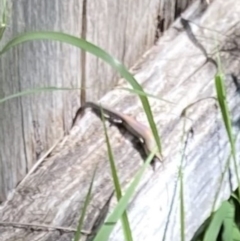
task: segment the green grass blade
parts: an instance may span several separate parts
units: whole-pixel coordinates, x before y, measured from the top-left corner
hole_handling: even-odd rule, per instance
[[[195,105],[202,101],[208,100],[212,99],[210,100],[216,100],[214,101],[218,100],[214,97],[204,97],[206,98],[202,98],[195,101],[191,103],[182,110],[181,115],[182,116],[186,118],[186,114],[188,110],[189,109]]]
[[[157,99],[165,102],[171,104],[177,104],[173,102],[159,97],[155,95],[149,94],[151,93],[146,93],[146,92],[134,89],[126,88],[119,88],[117,89],[124,90],[129,91],[129,92],[140,95],[149,97]]]
[[[3,35],[6,28],[6,26],[2,24],[0,27],[0,40],[1,40]]]
[[[93,184],[94,181],[97,168],[95,168],[92,178],[88,191],[81,214],[78,224],[76,233],[74,237],[74,241],[79,241],[81,237],[81,232],[83,224],[84,219],[88,205],[90,201],[91,197],[92,190]]]
[[[221,192],[221,188],[224,180],[225,175],[229,169],[231,157],[231,155],[230,153],[227,159],[226,164],[222,173],[220,177],[219,184],[219,186],[214,190],[216,191],[213,204],[212,206],[212,210],[211,213],[213,213],[215,209],[216,204],[220,193]]]
[[[213,204],[211,213],[213,213],[215,209],[215,206],[217,202],[219,195],[221,191],[222,183],[223,185],[224,178],[228,170],[229,170],[230,164],[232,154],[231,151],[226,161],[226,165],[225,163],[224,169],[220,177],[219,184],[218,188],[216,188],[216,193],[215,195]],[[235,197],[238,202],[239,204],[240,202],[237,196],[233,193],[232,192],[232,196],[234,199]],[[234,146],[235,144],[239,134],[239,132],[238,132],[234,139]]]
[[[240,233],[239,229],[236,224],[235,222],[233,225],[233,240],[236,241],[240,241]]]
[[[19,97],[31,94],[34,94],[42,92],[54,91],[59,90],[57,91],[70,90],[82,89],[80,88],[74,88],[62,87],[58,87],[51,86],[47,87],[41,87],[33,89],[31,89],[16,93],[0,99],[0,104],[8,100]]]
[[[118,201],[121,199],[122,195],[121,187],[120,182],[118,176],[116,167],[112,150],[107,132],[104,115],[101,107],[101,112],[102,120],[104,128],[105,137],[107,145],[108,154],[111,170],[113,181],[117,199]],[[121,219],[123,230],[123,231],[125,238],[126,241],[133,241],[132,234],[129,221],[128,218],[127,213],[125,210],[124,212]]]
[[[210,218],[208,218],[208,219],[204,221],[194,235],[194,237],[190,240],[193,241],[203,241],[203,238],[202,238],[205,232],[205,231],[207,228],[210,222]]]
[[[184,209],[185,211],[184,204],[184,195],[183,180],[183,176],[182,167],[180,167],[179,170],[180,187],[180,223],[181,231],[180,229],[181,233],[181,241],[185,241],[185,213]]]
[[[233,154],[235,155],[235,145],[233,144],[234,140],[232,133],[232,129],[230,116],[229,111],[226,100],[226,94],[224,82],[224,78],[221,74],[217,74],[215,77],[215,85],[217,93],[217,97],[218,101],[221,111],[227,133],[231,146],[232,147],[234,152]]]
[[[216,89],[218,102],[221,110],[223,120],[230,144],[231,148],[231,152],[233,157],[235,173],[237,178],[238,185],[238,189],[239,199],[240,197],[240,181],[239,176],[237,163],[236,156],[236,151],[234,142],[234,138],[232,132],[232,128],[230,114],[227,103],[226,98],[226,93],[225,88],[224,79],[223,75],[218,73],[215,77],[215,87]]]
[[[205,233],[203,241],[216,241],[220,231],[221,225],[222,227],[223,222],[226,217],[228,213],[228,211],[229,203],[226,201],[224,201],[219,209],[214,213],[211,221]]]
[[[1,40],[3,35],[6,28],[6,24],[7,8],[7,0],[2,0],[2,2],[0,6],[2,6],[2,10],[0,10],[0,40]]]
[[[121,198],[111,214],[109,216],[102,227],[101,227],[96,236],[93,241],[99,241],[108,240],[109,236],[118,220],[121,216],[125,210],[131,197],[132,197],[136,188],[139,183],[144,172],[149,165],[157,150],[156,148],[148,157],[145,163],[144,164],[135,176],[134,179],[130,185],[127,189],[124,196]]]
[[[120,73],[122,77],[123,77],[132,85],[133,89],[140,91],[144,91],[141,86],[135,79],[127,70],[125,66],[116,59],[111,56],[106,52],[100,48],[83,39],[75,37],[74,36],[59,32],[41,31],[43,32],[31,32],[20,35],[8,42],[3,48],[0,53],[0,55],[4,53],[10,49],[18,45],[28,41],[37,40],[53,40],[58,41],[63,43],[67,43],[84,50],[102,59]],[[159,152],[162,153],[160,140],[156,126],[154,121],[153,116],[147,97],[142,95],[138,95],[141,101],[145,112],[147,116],[148,121],[154,136]]]
[[[224,75],[222,68],[219,50],[217,51],[218,65],[218,72],[215,77],[215,87],[216,89],[218,102],[221,110],[223,120],[230,144],[231,148],[231,152],[233,157],[235,173],[237,178],[238,186],[238,197],[240,200],[240,181],[236,157],[236,151],[233,134],[232,129],[230,114],[230,112],[227,103],[225,86]],[[215,39],[216,41],[216,37],[215,35]],[[216,42],[216,46],[218,46],[217,44]]]
[[[223,227],[222,240],[225,241],[233,241],[233,233],[234,219],[234,214],[235,210],[234,205],[229,202],[228,201],[227,209],[229,209],[225,212],[227,212],[227,217],[224,219],[223,223]]]
[[[186,121],[185,110],[184,113],[183,118],[184,116],[183,125],[183,134],[181,138],[181,142],[183,146],[181,153],[181,158],[179,170],[178,176],[180,185],[179,193],[180,197],[180,223],[181,241],[185,241],[185,213],[184,198],[184,194],[183,175],[183,164],[185,152],[185,148],[187,143],[188,134],[190,134],[186,132]],[[185,135],[186,137],[186,142],[185,139]]]

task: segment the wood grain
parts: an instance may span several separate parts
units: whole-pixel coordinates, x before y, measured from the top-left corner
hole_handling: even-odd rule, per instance
[[[37,41],[26,43],[15,48],[1,56],[0,63],[0,98],[30,89],[49,86],[83,88],[82,90],[45,92],[11,100],[0,105],[1,118],[0,127],[1,137],[0,144],[0,202],[4,201],[7,196],[22,179],[35,163],[58,139],[63,137],[65,132],[69,131],[72,119],[81,102],[88,100],[97,100],[114,87],[118,80],[117,74],[107,65],[98,59],[71,46],[50,41]],[[17,1],[8,1],[11,5],[8,15],[7,28],[1,41],[0,47],[19,34],[31,31],[47,30],[52,31],[60,31],[84,38],[98,45],[117,58],[129,67],[148,49],[153,45],[158,26],[157,18],[162,21],[168,16],[168,12],[174,10],[167,7],[166,1],[140,1],[117,1],[111,2],[103,0],[99,1],[73,0],[66,1],[52,0],[21,0]],[[161,31],[167,28],[163,26]],[[171,22],[175,19],[171,18]]]
[[[185,151],[184,170],[184,189],[186,240],[190,240],[194,233],[204,220],[209,216],[217,189],[221,190],[216,209],[222,201],[229,197],[231,190],[237,187],[235,172],[231,165],[229,172],[231,176],[225,175],[222,187],[220,181],[230,150],[226,133],[221,117],[220,111],[212,99],[203,100],[188,110],[187,115],[185,132],[183,129],[183,120],[180,116],[184,108],[199,99],[215,96],[214,82],[215,66],[211,63],[207,63],[200,50],[191,42],[178,20],[158,42],[133,69],[135,76],[147,92],[174,102],[173,104],[151,98],[150,102],[163,144],[164,164],[154,173],[150,167],[145,174],[134,198],[128,208],[129,217],[135,240],[169,240],[180,240],[180,231],[179,190],[177,183],[182,150],[184,145],[181,141],[184,133],[193,129],[193,135],[189,137]],[[103,129],[101,122],[95,115],[90,112],[85,115],[42,164],[28,179],[23,185],[19,185],[13,196],[0,210],[1,222],[38,223],[43,225],[71,227],[75,229],[94,169],[98,168],[93,190],[93,195],[83,229],[92,230],[114,205],[115,201],[108,203],[113,190],[108,161]],[[196,4],[184,14],[185,18],[190,19],[202,27],[191,25],[194,33],[204,46],[209,54],[214,52],[217,42],[219,46],[222,65],[226,76],[227,96],[233,120],[234,134],[239,133],[239,122],[240,118],[239,109],[240,96],[230,74],[240,77],[239,68],[238,45],[240,41],[239,36],[239,22],[240,6],[238,1],[214,0],[208,8],[196,15]],[[142,164],[141,149],[137,150],[132,145],[132,137],[126,133],[112,126],[108,128],[110,138],[118,168],[119,176],[124,187],[131,181],[133,176]],[[138,120],[146,124],[146,117],[143,112],[137,97],[123,90],[115,89],[106,94],[101,100],[102,104],[134,116]],[[17,239],[32,240],[71,240],[74,233],[54,231],[35,231],[28,229],[5,226],[0,228],[0,239],[12,241]],[[118,222],[110,239],[115,241],[123,240],[121,225]],[[118,87],[127,87],[122,79]],[[240,141],[238,136],[235,146],[239,147]]]

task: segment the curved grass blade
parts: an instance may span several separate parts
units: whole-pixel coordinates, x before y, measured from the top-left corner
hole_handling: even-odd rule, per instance
[[[144,96],[146,96],[160,100],[161,100],[170,104],[177,104],[173,102],[162,98],[159,98],[158,96],[150,94],[151,93],[146,93],[145,91],[135,90],[137,89],[123,88],[118,88],[116,89],[124,90],[128,91],[132,93]]]
[[[203,101],[210,99],[217,101],[217,98],[213,97],[204,97],[206,98],[202,98],[195,101],[191,103],[183,109],[180,116],[182,116],[186,117],[186,113],[188,109],[189,109],[200,102]]]
[[[109,236],[118,220],[122,215],[126,208],[130,200],[133,195],[136,188],[139,183],[144,172],[149,165],[155,154],[157,150],[156,147],[154,151],[155,152],[150,153],[150,154],[144,164],[135,176],[134,179],[130,185],[127,189],[124,196],[121,198],[111,214],[109,216],[102,227],[101,227],[96,236],[93,241],[99,241],[108,240]]]
[[[61,90],[61,91],[66,90],[71,90],[82,89],[80,88],[74,88],[62,87],[58,87],[51,86],[47,87],[41,87],[33,89],[27,90],[10,95],[6,97],[0,99],[0,104],[8,100],[19,97],[31,94],[34,94],[42,92]]]
[[[236,150],[234,140],[232,129],[230,114],[230,113],[227,102],[226,95],[225,85],[224,74],[222,70],[221,60],[220,58],[219,49],[217,53],[218,63],[218,71],[216,75],[215,76],[215,90],[216,88],[218,102],[221,110],[223,120],[230,144],[231,148],[231,153],[233,157],[234,165],[235,172],[238,184],[238,197],[240,200],[240,180],[238,170],[236,154]]]
[[[121,199],[122,195],[121,187],[120,182],[118,176],[116,167],[112,150],[107,132],[104,115],[101,107],[101,114],[104,130],[107,147],[109,160],[110,164],[113,181],[117,199],[118,201]],[[125,210],[124,212],[121,219],[125,238],[126,241],[133,241],[132,234],[129,221],[128,218],[127,213]]]
[[[76,233],[74,237],[74,241],[79,241],[81,237],[81,232],[83,224],[84,218],[86,213],[87,207],[89,203],[91,198],[92,188],[96,172],[97,168],[97,166],[94,171],[90,185],[88,191],[81,214],[78,224]]]
[[[234,138],[232,132],[232,128],[230,114],[226,99],[226,94],[224,82],[224,78],[222,74],[220,73],[218,73],[215,77],[215,87],[216,89],[218,102],[221,110],[223,120],[230,144],[231,148],[231,152],[233,157],[235,173],[237,178],[238,186],[238,195],[240,199],[240,180],[239,176],[237,163],[236,156],[236,150],[234,142]]]
[[[143,91],[141,86],[130,73],[123,64],[122,64],[116,59],[100,48],[93,44],[83,39],[74,36],[59,32],[41,31],[39,32],[29,32],[18,36],[7,43],[0,52],[0,55],[4,53],[10,49],[18,45],[28,41],[37,40],[53,40],[58,41],[63,43],[67,43],[84,50],[102,59],[120,73],[122,77],[123,77],[132,85],[133,89],[140,90],[138,91]],[[147,116],[148,121],[154,136],[159,152],[162,153],[160,140],[156,126],[154,121],[153,116],[147,97],[142,95],[138,95],[141,101],[145,112]]]

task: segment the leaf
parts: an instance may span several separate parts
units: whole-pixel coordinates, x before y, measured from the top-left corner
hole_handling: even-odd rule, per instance
[[[233,225],[233,240],[236,241],[240,241],[240,233],[239,229],[235,223]]]
[[[84,219],[88,205],[90,201],[92,190],[92,188],[96,172],[97,168],[95,168],[92,178],[88,191],[81,214],[78,224],[77,230],[74,238],[74,241],[79,241],[81,237],[81,232],[83,224]]]
[[[111,170],[114,186],[118,202],[121,199],[122,195],[121,187],[120,182],[118,176],[116,167],[112,150],[107,132],[106,123],[105,125],[105,120],[102,108],[101,109],[101,115],[104,128],[105,137],[107,146],[108,154]],[[127,213],[125,210],[121,218],[123,230],[124,232],[125,240],[129,241],[133,241],[132,234],[129,221],[128,218]]]
[[[99,241],[108,240],[109,236],[113,229],[116,223],[121,216],[125,210],[131,197],[132,197],[136,188],[139,183],[144,172],[149,165],[151,161],[157,150],[155,149],[148,157],[146,161],[142,167],[135,176],[134,179],[130,185],[127,189],[124,196],[120,199],[118,203],[103,225],[98,232],[95,238],[94,237],[94,241]]]
[[[229,203],[226,201],[224,201],[219,209],[214,213],[209,225],[204,236],[204,237],[203,241],[216,241],[220,231],[222,225],[225,218],[227,217],[229,209]]]
[[[41,87],[33,89],[27,90],[10,95],[1,99],[0,100],[0,104],[8,100],[19,97],[31,94],[35,94],[37,93],[50,91],[63,90],[72,90],[81,89],[79,88],[75,88],[59,87],[50,86],[48,87]]]
[[[225,127],[228,137],[231,148],[231,152],[233,157],[235,174],[236,174],[238,185],[238,193],[240,198],[240,180],[238,171],[238,167],[236,157],[236,152],[234,138],[232,132],[232,128],[230,115],[229,110],[226,99],[226,92],[225,87],[223,74],[222,73],[218,73],[215,77],[215,86],[217,93],[217,97],[219,105],[221,110],[222,116],[224,123]]]
[[[126,88],[117,88],[117,89],[129,91],[129,92],[134,93],[140,95],[146,96],[160,100],[161,100],[170,104],[177,104],[173,102],[159,97],[151,94],[150,93],[146,93],[146,92],[134,89]]]
[[[222,240],[225,241],[233,241],[233,232],[234,220],[234,216],[235,210],[234,205],[229,202],[226,203],[228,203],[226,213],[227,211],[227,215],[223,222],[223,227]]]

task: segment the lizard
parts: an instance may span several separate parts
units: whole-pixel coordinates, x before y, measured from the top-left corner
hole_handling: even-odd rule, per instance
[[[142,142],[144,149],[144,150],[147,155],[151,153],[154,149],[156,145],[155,139],[150,128],[149,128],[136,120],[132,117],[106,107],[104,107],[93,102],[86,102],[85,104],[78,109],[72,123],[72,127],[74,126],[78,116],[81,116],[85,109],[88,108],[92,109],[92,111],[97,112],[99,116],[100,115],[102,109],[103,115],[104,113],[105,118],[113,122],[114,123],[118,123],[120,122],[123,127],[130,133],[134,136],[138,138]],[[155,155],[154,159],[156,158],[160,161],[162,161],[162,156],[160,152],[156,152]]]

